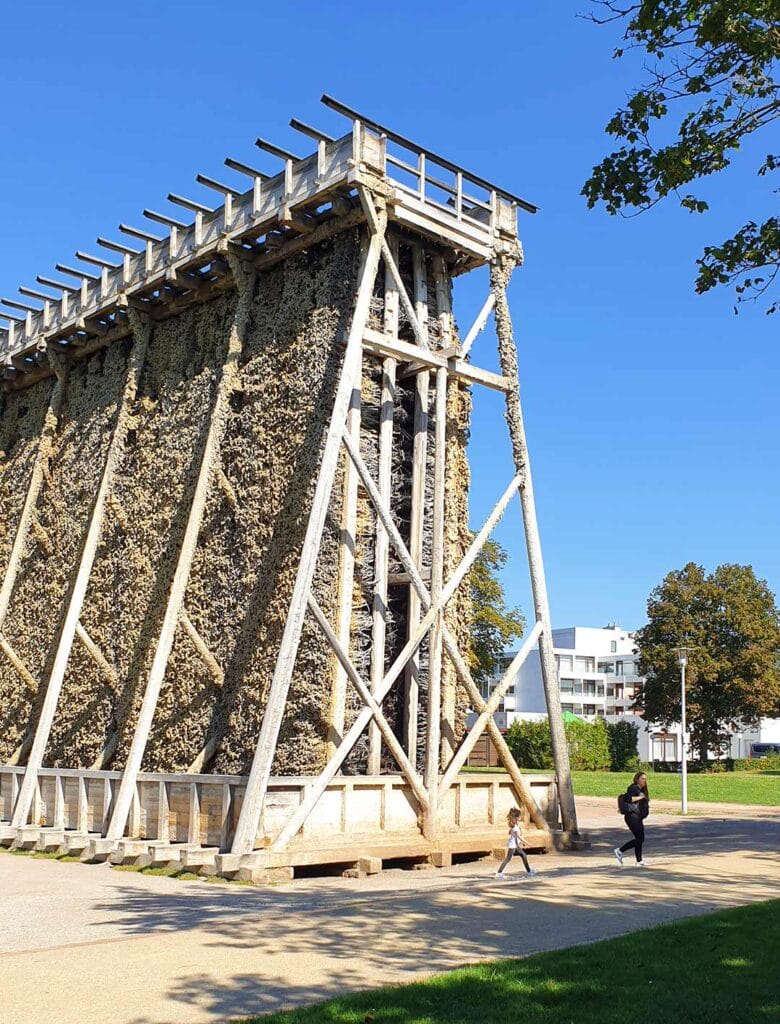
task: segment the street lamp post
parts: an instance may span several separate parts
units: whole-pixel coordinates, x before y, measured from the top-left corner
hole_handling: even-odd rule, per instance
[[[687,750],[686,735],[687,731],[686,712],[686,669],[688,661],[688,647],[679,647],[677,651],[681,674],[681,780],[682,784],[681,799],[681,811],[683,815],[687,814],[688,808],[687,775]]]

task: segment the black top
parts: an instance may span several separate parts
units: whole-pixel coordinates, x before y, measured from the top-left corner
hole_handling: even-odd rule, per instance
[[[649,799],[645,799],[635,802],[631,802],[634,797],[645,795],[644,791],[635,783],[631,783],[625,795],[627,805],[631,807],[630,813],[637,813],[640,819],[646,818],[649,813]]]

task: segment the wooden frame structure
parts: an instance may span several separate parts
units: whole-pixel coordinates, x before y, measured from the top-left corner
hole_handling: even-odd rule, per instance
[[[57,265],[80,284],[37,278],[61,295],[20,288],[44,306],[2,300],[25,315],[0,312],[9,325],[0,331],[0,371],[5,389],[17,389],[57,372],[46,425],[50,432],[61,404],[68,363],[130,334],[133,348],[98,493],[95,499],[25,768],[6,768],[8,826],[0,826],[0,841],[50,843],[70,824],[74,849],[82,837],[89,857],[117,856],[126,844],[149,839],[141,788],[157,787],[156,853],[172,846],[166,814],[175,778],[140,771],[176,629],[180,624],[220,686],[225,672],[186,614],[184,598],[210,487],[231,488],[219,465],[226,409],[236,382],[255,276],[267,267],[345,229],[359,226],[364,238],[355,301],[295,582],[252,765],[246,780],[196,774],[209,757],[208,744],[190,768],[188,843],[180,850],[184,861],[227,874],[304,862],[300,842],[358,740],[368,731],[368,779],[378,778],[383,744],[400,770],[396,781],[414,810],[420,835],[416,848],[433,853],[456,849],[463,780],[460,771],[479,737],[487,730],[508,773],[507,792],[524,807],[543,845],[551,827],[495,724],[493,715],[525,656],[539,643],[556,762],[557,798],[546,795],[544,806],[555,815],[559,801],[564,831],[576,837],[577,826],[553,655],[550,619],[517,377],[517,358],[506,294],[510,273],[521,261],[516,210],[535,207],[325,96],[326,105],[351,121],[349,132],[337,139],[293,119],[292,127],[316,141],[316,152],[302,160],[258,138],[257,145],[284,165],[274,177],[230,158],[225,164],[252,182],[247,191],[199,174],[198,181],[224,199],[218,208],[171,194],[168,199],[194,214],[193,224],[149,210],[144,215],[169,230],[165,236],[121,225],[142,247],[98,239],[122,260],[76,254],[100,273]],[[65,777],[42,765],[72,643],[77,636],[104,673],[112,667],[78,621],[153,323],[231,287],[238,294],[188,518],[127,762],[122,773],[74,770],[75,811],[66,813]],[[519,653],[488,701],[479,692],[444,614],[447,606],[515,494],[521,503],[536,619]],[[457,567],[445,578],[444,549],[448,389],[455,381],[504,393],[516,472]],[[270,828],[269,793],[280,785],[271,770],[306,615],[312,616],[334,654],[328,761],[318,775],[302,780],[284,821]],[[358,491],[368,498],[376,519],[370,675],[363,679],[349,653]],[[412,376],[415,390],[410,542],[404,542],[389,503],[396,381]],[[331,624],[311,590],[332,490],[341,458],[344,462],[337,619]],[[365,359],[382,364],[378,479],[374,479],[360,452],[360,378]],[[459,343],[449,305],[449,277],[488,264],[491,289],[471,329]],[[403,567],[409,596],[408,640],[388,668],[384,663],[390,551]],[[0,597],[0,647],[13,662],[1,630],[43,473],[35,464]],[[477,713],[476,723],[456,745],[452,739],[453,692],[441,683],[447,659]],[[220,778],[222,831],[212,848],[197,829],[202,789]],[[471,347],[494,312],[501,374],[481,369],[470,362]],[[440,344],[433,346],[428,334],[425,253],[432,254]],[[399,736],[383,712],[382,702],[394,687],[404,688],[406,719]],[[427,637],[427,687],[424,737],[418,731],[418,651]],[[427,494],[432,494],[430,566],[422,577],[422,523]],[[399,266],[399,237],[413,244],[413,287],[410,295]],[[479,849],[496,821],[499,791],[492,780],[490,811],[474,848]],[[369,313],[377,285],[385,298],[382,330],[369,326]],[[87,817],[88,789],[96,779],[104,787],[100,814]],[[361,707],[347,728],[345,710],[348,687],[355,689]],[[53,809],[41,825],[42,793],[54,777]],[[401,309],[412,329],[414,341],[398,337]],[[433,437],[427,431],[431,392],[435,417]],[[363,838],[361,849],[382,847]]]

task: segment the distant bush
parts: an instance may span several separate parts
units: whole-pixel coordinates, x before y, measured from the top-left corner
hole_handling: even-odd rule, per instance
[[[506,735],[506,741],[517,763],[525,768],[538,769],[550,769],[554,767],[551,738],[549,724],[546,720],[540,721],[526,721],[516,720],[510,726]]]
[[[636,725],[629,720],[607,723],[607,735],[610,758],[610,771],[639,771],[638,742],[638,730]]]
[[[572,770],[609,770],[611,763],[611,753],[607,723],[600,719],[592,723],[581,721],[568,721],[564,725]],[[506,741],[515,759],[522,767],[533,769],[552,770],[554,766],[550,730],[548,720],[538,721],[514,721],[506,733]]]
[[[737,771],[759,772],[764,771],[780,771],[780,756],[770,756],[761,758],[732,759],[732,770]]]

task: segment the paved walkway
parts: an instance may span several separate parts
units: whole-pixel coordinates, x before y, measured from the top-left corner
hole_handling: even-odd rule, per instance
[[[475,862],[444,871],[390,871],[364,880],[308,879],[268,890],[181,881],[0,853],[0,1023],[9,1024],[207,1024],[318,1000],[336,993],[422,977],[469,962],[591,941],[729,906],[780,897],[780,819],[654,816],[648,826],[648,870],[617,867],[610,851],[625,831],[601,803],[580,803],[581,823],[592,828],[594,848],[590,853],[534,857],[538,878],[496,883],[489,865]]]

